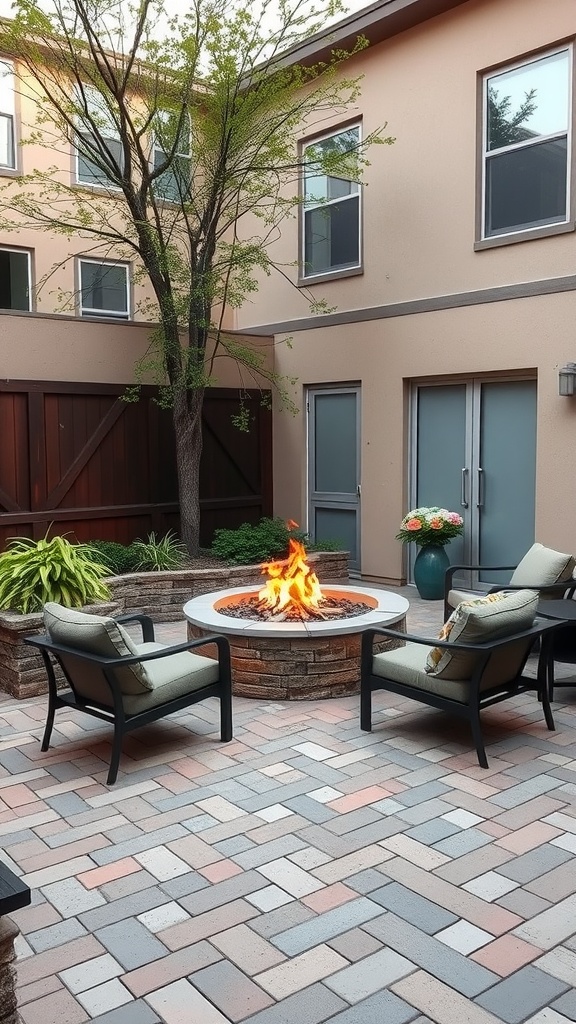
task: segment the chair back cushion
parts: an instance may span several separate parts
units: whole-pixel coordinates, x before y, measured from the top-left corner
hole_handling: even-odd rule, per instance
[[[540,587],[571,580],[576,563],[575,559],[571,554],[562,553],[546,547],[539,543],[535,543],[521,560],[511,577],[510,582],[513,586]]]
[[[444,626],[439,638],[454,642],[476,644],[499,639],[531,628],[535,618],[539,597],[538,593],[532,590],[522,590],[513,592],[500,592],[478,599],[461,603]],[[426,673],[443,679],[464,680],[470,678],[478,659],[478,653],[435,648],[429,652],[426,664]],[[494,677],[500,675],[514,678],[514,665],[519,670],[525,653],[534,641],[530,638],[495,653],[490,662],[490,679],[493,686],[500,680]]]
[[[82,653],[114,658],[138,655],[138,651],[126,630],[111,617],[97,615],[63,607],[55,602],[49,602],[44,607],[44,620],[47,631],[53,641],[76,649]],[[135,695],[144,693],[152,689],[152,683],[141,663],[125,667],[113,669],[122,693]],[[82,679],[83,670],[81,662],[77,662],[78,678],[72,680],[79,692],[83,692]],[[109,695],[109,688],[102,679],[103,695],[104,691]],[[97,671],[101,679],[101,670],[97,666]],[[90,695],[93,700],[96,696],[92,691]],[[109,697],[104,701],[109,704]]]

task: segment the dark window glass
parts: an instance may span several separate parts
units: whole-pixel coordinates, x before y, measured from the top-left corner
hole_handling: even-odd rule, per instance
[[[80,265],[80,278],[82,315],[113,317],[128,319],[127,267],[110,264],[104,264],[82,261]]]
[[[357,194],[340,203],[331,203],[305,212],[305,274],[311,275],[328,271],[350,268],[359,265],[359,202]]]
[[[14,135],[14,125],[13,116],[0,113],[0,166],[11,168],[15,168]]]
[[[180,156],[175,156],[170,167],[157,178],[154,183],[154,193],[158,198],[175,203],[188,200],[190,180],[190,161],[188,157]],[[166,158],[165,153],[155,148],[154,153],[154,170],[163,165]]]
[[[78,151],[78,181],[83,183],[117,187],[117,183],[115,179],[110,179],[103,168],[87,156]],[[123,169],[123,150],[119,140],[109,138],[104,140],[107,148],[120,167],[121,172]],[[84,139],[89,144],[92,137],[86,133],[78,133],[80,139]]]
[[[488,158],[486,162],[486,236],[566,221],[567,142],[566,137],[513,150]]]
[[[30,307],[29,280],[29,257],[28,253],[23,253],[0,249],[0,308],[29,311]]]

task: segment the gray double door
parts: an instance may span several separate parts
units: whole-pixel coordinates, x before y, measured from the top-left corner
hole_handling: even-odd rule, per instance
[[[489,380],[477,378],[455,383],[414,385],[411,413],[412,424],[411,507],[436,505],[460,512],[464,520],[464,535],[452,541],[447,549],[452,564],[516,565],[534,541],[536,436],[537,393],[535,380]],[[466,586],[505,582],[509,573],[474,573],[459,576],[458,583]]]
[[[313,540],[320,542],[324,540],[337,541],[350,553],[350,568],[358,571],[360,559],[360,388],[356,386],[308,389],[307,398],[308,432],[308,530]]]

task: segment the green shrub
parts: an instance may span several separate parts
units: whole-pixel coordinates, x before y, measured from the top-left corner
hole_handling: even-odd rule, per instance
[[[288,550],[288,542],[291,535],[303,538],[302,534],[291,533],[283,520],[278,518],[263,518],[256,524],[245,523],[236,529],[216,529],[211,551],[215,556],[236,564],[249,564],[262,562],[272,559],[285,557]]]
[[[120,575],[126,573],[134,572],[139,561],[139,557],[132,545],[127,546],[117,542],[100,540],[92,541],[90,546],[97,554],[97,559],[109,569],[109,574],[114,575]]]
[[[150,533],[146,541],[138,540],[134,541],[130,547],[136,558],[135,570],[140,571],[162,571],[181,568],[187,558],[187,550],[184,544],[178,540],[173,531],[169,531],[163,538],[157,538],[154,532]]]
[[[211,551],[214,556],[235,564],[249,564],[266,562],[272,559],[287,557],[288,543],[291,537],[302,541],[309,551],[333,551],[344,550],[342,543],[334,540],[311,543],[305,533],[299,530],[290,530],[283,519],[277,517],[273,518],[262,518],[257,525],[245,523],[236,529],[216,529]]]
[[[12,538],[8,544],[8,550],[0,555],[0,608],[26,613],[41,610],[46,602],[53,601],[68,607],[78,607],[109,598],[109,592],[102,580],[108,573],[108,569],[94,558],[93,549],[88,545],[73,545],[63,537],[57,536],[49,541],[45,538],[37,542],[28,538]]]

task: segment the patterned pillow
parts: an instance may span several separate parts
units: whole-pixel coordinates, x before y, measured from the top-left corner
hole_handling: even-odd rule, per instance
[[[438,639],[442,641],[447,641],[454,627],[460,618],[459,611],[463,609],[490,604],[501,601],[506,597],[505,592],[498,592],[489,594],[484,597],[461,602],[443,625],[438,635]],[[446,653],[445,649],[435,647],[430,650],[426,660],[425,671],[430,674],[436,672],[440,662]]]

